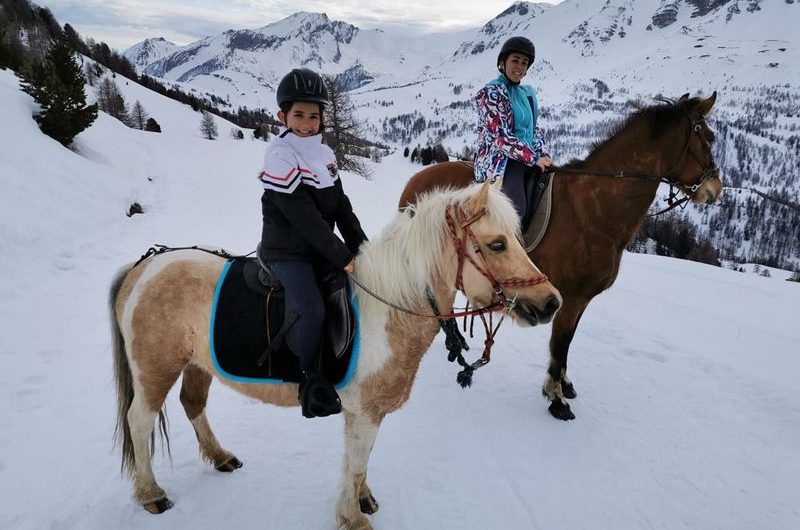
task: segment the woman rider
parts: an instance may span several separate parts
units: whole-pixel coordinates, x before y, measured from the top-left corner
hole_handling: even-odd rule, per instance
[[[525,219],[528,212],[527,195],[528,181],[535,178],[552,165],[552,160],[547,150],[541,129],[537,125],[539,107],[534,89],[529,85],[522,85],[521,81],[534,61],[536,52],[533,43],[525,37],[515,36],[504,42],[497,59],[497,65],[500,75],[486,84],[477,94],[476,100],[479,116],[478,137],[478,147],[474,166],[475,180],[481,182],[488,178],[492,181],[502,177],[502,190],[512,201],[521,219]]]

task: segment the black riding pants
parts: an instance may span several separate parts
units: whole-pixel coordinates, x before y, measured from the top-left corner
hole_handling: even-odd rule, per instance
[[[501,190],[510,198],[521,220],[525,219],[528,212],[528,195],[530,187],[529,180],[535,179],[541,172],[538,166],[528,166],[512,159],[508,159],[502,182]]]
[[[325,317],[325,308],[323,298],[317,283],[317,273],[314,267],[310,262],[302,261],[269,261],[268,266],[274,276],[283,286],[285,293],[285,318],[288,323],[297,316],[297,320],[287,333],[286,339],[288,347],[299,358],[302,370],[307,374],[314,373],[314,363],[319,352],[322,329]]]

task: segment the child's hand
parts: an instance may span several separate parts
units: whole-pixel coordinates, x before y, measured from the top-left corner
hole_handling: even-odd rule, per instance
[[[352,275],[354,271],[355,265],[355,259],[353,259],[346,265],[345,265],[344,269],[347,273]]]

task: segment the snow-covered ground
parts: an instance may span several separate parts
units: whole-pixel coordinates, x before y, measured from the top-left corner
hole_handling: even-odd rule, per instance
[[[592,303],[573,342],[569,371],[579,394],[572,407],[578,418],[568,424],[550,418],[539,390],[546,366],[549,326],[529,330],[508,325],[500,332],[491,364],[477,373],[473,389],[460,390],[440,338],[425,359],[408,405],[385,420],[370,461],[370,485],[382,508],[371,520],[381,530],[474,529],[736,529],[800,527],[800,389],[800,328],[796,324],[800,284],[655,256],[625,254],[617,285]],[[174,393],[170,395],[172,461],[157,453],[155,475],[177,505],[162,516],[152,516],[134,504],[111,443],[115,410],[106,300],[109,281],[119,266],[136,259],[153,243],[219,245],[232,252],[250,252],[260,235],[260,188],[256,178],[265,144],[254,140],[234,141],[221,121],[219,141],[201,139],[198,113],[154,95],[143,104],[165,129],[162,135],[131,130],[105,115],[78,137],[74,153],[41,134],[29,116],[33,104],[8,71],[0,71],[0,402],[0,529],[43,529],[238,528],[333,529],[343,449],[341,417],[305,421],[297,409],[281,409],[245,399],[216,382],[211,391],[208,414],[222,443],[245,463],[243,469],[224,475],[200,463],[194,434]],[[396,153],[375,166],[372,182],[343,174],[344,184],[369,235],[375,235],[389,220],[405,180],[417,169]],[[147,213],[129,218],[124,214],[132,201],[141,202]],[[135,95],[123,84],[128,101],[149,95]]]

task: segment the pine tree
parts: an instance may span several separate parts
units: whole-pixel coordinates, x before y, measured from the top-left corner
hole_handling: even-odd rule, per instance
[[[157,121],[154,118],[150,117],[147,121],[146,125],[145,126],[145,130],[149,132],[153,132],[162,133],[161,128]]]
[[[35,117],[42,131],[65,146],[69,146],[76,135],[90,126],[97,117],[97,105],[87,105],[84,90],[85,79],[81,69],[74,57],[74,53],[67,43],[62,40],[55,40],[50,46],[42,63],[36,63],[28,74],[23,77],[22,90],[31,95],[40,106],[39,114]]]
[[[0,69],[10,68],[12,70],[18,72],[23,64],[25,56],[25,51],[16,35],[13,33],[9,34],[6,28],[0,30]]]
[[[212,115],[208,112],[204,110],[203,115],[201,122],[200,129],[202,134],[206,139],[213,140],[218,136],[218,132],[217,127]]]
[[[148,114],[138,99],[134,105],[131,111],[130,116],[131,121],[134,127],[144,131],[149,116]]]
[[[404,148],[403,155],[406,159],[409,155],[409,147],[407,146]]]

